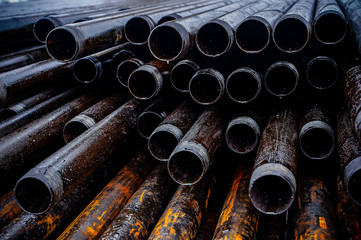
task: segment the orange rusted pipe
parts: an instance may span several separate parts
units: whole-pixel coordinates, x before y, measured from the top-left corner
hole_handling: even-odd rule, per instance
[[[17,203],[15,197],[13,189],[12,191],[0,198],[0,229],[4,228],[4,227],[19,215],[23,212]]]
[[[112,221],[142,183],[151,170],[154,163],[144,149],[134,157],[108,184],[98,195],[67,228],[58,238],[58,240],[63,239],[73,239],[77,240],[86,239],[98,239],[110,224]]]

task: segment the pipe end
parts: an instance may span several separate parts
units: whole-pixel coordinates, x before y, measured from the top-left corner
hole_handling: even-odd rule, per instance
[[[63,129],[63,137],[66,143],[68,143],[76,138],[86,131],[88,129],[96,124],[96,123],[93,118],[83,114],[79,114],[81,115],[78,115],[68,122],[66,124]]]
[[[361,194],[360,190],[361,182],[361,157],[358,157],[354,159],[345,167],[344,176],[344,182],[348,193],[351,199],[357,204],[361,206]]]
[[[144,45],[147,43],[149,35],[154,27],[156,26],[155,22],[149,16],[145,15],[139,15],[133,17],[129,20],[126,23],[124,29],[124,34],[128,41],[134,45]]]
[[[185,59],[179,62],[175,65],[171,71],[170,76],[170,80],[172,85],[177,91],[182,92],[189,92],[189,83],[192,78],[194,75],[200,68],[196,63],[190,60]]]
[[[336,62],[332,59],[328,57],[324,56],[319,56],[314,58],[307,64],[306,69],[306,77],[310,85],[315,88],[319,90],[326,90],[332,87],[337,82],[338,78],[338,67]]]
[[[116,76],[120,84],[125,87],[128,87],[128,81],[129,77],[133,72],[144,64],[141,60],[134,58],[130,58],[120,63],[117,68],[116,72]]]
[[[47,35],[54,29],[57,27],[64,25],[64,23],[57,18],[55,17],[50,16],[46,16],[39,19],[34,23],[33,29],[34,35],[37,40],[42,43],[45,43]]]
[[[73,67],[73,73],[75,78],[81,83],[86,84],[91,83],[97,80],[102,76],[103,72],[103,66],[101,62],[95,57],[91,56],[87,56],[89,57],[82,58],[76,61]]]

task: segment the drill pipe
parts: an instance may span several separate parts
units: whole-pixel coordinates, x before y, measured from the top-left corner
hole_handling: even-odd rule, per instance
[[[212,57],[217,57],[222,55],[228,52],[232,48],[235,38],[234,33],[242,21],[253,14],[267,7],[271,4],[273,0],[265,0],[263,1],[257,1],[252,3],[237,10],[228,13],[212,20],[207,22],[200,27],[196,35],[195,39],[197,47],[201,53],[207,56]]]
[[[293,6],[296,1],[294,0],[289,0],[283,1],[274,2],[270,5],[262,10],[252,15],[247,17],[242,21],[240,22],[238,26],[235,30],[235,40],[238,48],[247,53],[259,53],[266,49],[270,42],[272,32],[275,26],[276,21],[281,17]]]
[[[160,94],[167,83],[169,77],[169,73],[174,64],[165,62],[158,60],[154,60],[145,64],[133,71],[129,77],[128,82],[128,88],[130,92],[135,98],[143,100],[147,100],[155,97]]]
[[[331,117],[329,111],[326,107],[316,103],[312,104],[313,105],[308,106],[306,111],[300,122],[299,140],[300,148],[301,152],[308,158],[317,160],[324,159],[328,157],[332,154],[334,148],[335,142],[335,133],[332,127],[331,121]]]
[[[278,49],[284,52],[292,53],[301,51],[307,44],[311,36],[313,16],[316,3],[316,1],[312,0],[299,0],[276,22],[272,36],[275,44]]]
[[[139,187],[147,176],[151,171],[154,165],[152,160],[148,155],[145,150],[143,150],[135,155],[133,159],[122,169],[119,172],[82,212],[77,217],[57,239],[73,239],[77,240],[86,239],[98,239],[111,223],[113,220]]]
[[[161,161],[168,161],[171,154],[177,145],[193,124],[199,116],[201,112],[202,108],[198,105],[188,100],[182,103],[171,113],[165,118],[151,134],[148,141],[148,148],[151,154],[157,159]]]
[[[179,103],[178,98],[174,98],[174,96],[168,96],[163,96],[159,98],[146,108],[139,116],[137,122],[137,127],[138,131],[143,138],[149,139],[152,133],[158,126],[176,107]]]
[[[135,45],[143,45],[147,44],[148,37],[153,28],[156,26],[159,21],[164,21],[163,17],[168,16],[172,16],[178,18],[185,17],[201,13],[208,10],[212,10],[218,7],[225,6],[227,2],[217,1],[219,0],[211,1],[199,0],[183,6],[179,7],[175,11],[175,8],[167,9],[160,11],[154,12],[150,14],[144,15],[137,15],[133,17],[125,24],[124,31],[125,36],[129,42]]]
[[[356,40],[358,44],[358,48],[361,55],[361,10],[360,12],[361,7],[358,1],[359,0],[338,0],[339,5],[342,9],[345,14],[350,26],[354,36],[355,36]]]
[[[123,144],[134,131],[137,117],[146,105],[135,99],[132,99],[117,109],[83,134],[69,143],[29,171],[17,183],[15,189],[15,194],[18,202],[21,207],[28,212],[33,213],[43,213],[60,201],[73,190],[114,152],[116,148]]]
[[[288,238],[285,238],[286,224],[286,214],[276,215],[269,215],[261,214],[260,216],[259,223],[257,231],[257,240],[283,240]]]
[[[170,157],[168,163],[168,171],[173,180],[182,185],[193,185],[202,179],[208,170],[213,160],[214,154],[221,144],[223,131],[223,118],[220,112],[214,107],[209,107],[202,113],[175,148]]]
[[[280,214],[286,211],[292,204],[295,197],[296,189],[296,177],[295,179],[297,160],[297,137],[298,125],[295,113],[290,108],[286,107],[280,110],[271,116],[268,123],[263,132],[261,141],[259,146],[249,187],[249,196],[253,205],[262,213],[273,215]]]
[[[94,93],[87,93],[64,105],[59,108],[28,124],[23,127],[16,130],[0,139],[0,152],[2,153],[0,157],[0,171],[2,175],[8,171],[13,170],[30,162],[32,156],[36,156],[36,154],[43,152],[45,147],[51,146],[51,144],[59,140],[64,125],[69,120],[96,102],[100,98]],[[32,197],[36,199],[36,194]],[[44,190],[42,187],[40,190]],[[27,199],[22,201],[27,201]]]
[[[109,239],[127,238],[129,240],[143,240],[147,239],[162,213],[172,195],[174,194],[176,185],[168,176],[166,165],[160,163],[150,174],[144,182],[134,194],[127,204],[119,213],[115,218],[109,227],[102,235],[100,239],[104,240]]]
[[[180,61],[172,68],[170,75],[170,80],[172,85],[177,91],[187,93],[185,92],[189,92],[189,83],[191,79],[198,70],[200,70],[200,64],[196,61],[194,61],[189,59],[185,59]]]
[[[251,240],[255,239],[258,224],[259,212],[252,205],[249,199],[247,188],[249,184],[251,171],[245,165],[239,164],[235,172],[234,178],[223,206],[222,212],[219,219],[213,236],[213,240],[222,239],[236,239]]]
[[[82,112],[66,123],[63,129],[63,137],[66,143],[68,143],[73,140],[77,137],[100,121],[109,114],[114,111],[123,104],[125,99],[118,94],[113,94],[104,99]]]
[[[262,85],[262,78],[260,74],[256,71],[251,68],[247,67],[241,67],[232,72],[228,77],[225,85],[228,96],[235,102],[243,104],[247,104],[257,99],[261,91]]]
[[[359,190],[360,188],[361,180],[360,176],[361,170],[361,148],[352,129],[350,119],[348,114],[345,109],[341,108],[342,109],[338,109],[337,118],[337,144],[341,168],[343,175],[343,180],[346,190],[353,201],[359,205],[361,205],[361,195]]]
[[[6,72],[0,74],[0,108],[11,103],[20,98],[30,95],[34,92],[47,87],[54,85],[59,82],[68,79],[72,71],[73,63],[60,63],[56,61],[52,60],[45,60],[39,62]]]
[[[124,61],[130,58],[131,58],[135,57],[135,53],[132,51],[128,49],[124,49],[114,55],[111,60],[111,67],[112,71],[116,74],[117,73],[117,69],[119,65],[120,64]]]
[[[336,234],[335,211],[331,193],[326,179],[324,179],[320,176],[305,176],[300,181],[300,187],[298,193],[298,200],[296,206],[297,212],[294,221],[294,239],[337,239]]]
[[[280,97],[285,97],[291,95],[296,89],[298,85],[299,81],[299,73],[296,67],[292,63],[284,61],[278,61],[270,66],[267,70],[264,77],[264,83],[265,87],[270,94],[274,96]]]
[[[328,57],[324,56],[319,56],[314,58],[307,64],[306,69],[306,77],[310,85],[314,88],[320,90],[326,90],[332,87],[337,82],[338,78],[338,66],[336,62],[332,59]]]
[[[95,81],[100,79],[103,75],[104,68],[104,64],[110,63],[111,59],[113,55],[121,50],[130,46],[130,43],[123,43],[123,44],[116,46],[110,48],[88,56],[79,59],[74,63],[73,72],[74,76],[79,82],[84,83],[91,83]]]
[[[314,22],[314,35],[318,41],[324,44],[336,44],[342,41],[346,35],[347,31],[347,20],[339,6],[336,0],[319,0],[316,7],[315,11]]]
[[[21,214],[23,212],[22,210],[17,203],[15,197],[13,189],[12,191],[0,198],[0,230],[2,229]]]
[[[33,121],[39,118],[44,117],[42,116],[51,112],[77,97],[84,93],[85,88],[76,87],[78,88],[71,89],[57,95],[30,108],[6,120],[7,121],[0,122],[0,138]],[[14,105],[17,106],[19,105]]]
[[[344,86],[344,90],[349,111],[351,120],[353,125],[353,129],[356,134],[358,140],[361,144],[361,101],[359,100],[361,97],[361,86],[360,82],[361,78],[361,66],[353,66],[344,71],[344,75],[343,82]]]
[[[171,61],[179,59],[186,55],[193,48],[195,35],[201,26],[206,22],[240,8],[246,6],[255,0],[248,0],[234,3],[209,11],[204,12],[194,16],[191,16],[164,23],[153,29],[149,36],[148,42],[149,48],[154,57],[166,61]]]
[[[254,150],[258,145],[264,126],[264,116],[263,118],[264,111],[259,111],[265,109],[260,109],[254,106],[248,107],[250,108],[240,110],[235,113],[232,120],[229,123],[225,132],[225,141],[228,147],[234,152],[240,154],[245,154],[250,152]]]
[[[32,47],[25,50],[5,55],[0,58],[0,73],[12,70],[30,64],[47,59],[49,57],[44,46],[35,46],[37,47]]]
[[[202,218],[207,209],[209,196],[210,196],[215,184],[215,177],[208,175],[201,181],[193,186],[179,186],[178,189],[169,203],[151,234],[148,240],[170,240],[193,239],[196,235],[201,223]]]
[[[122,86],[127,87],[128,87],[128,81],[130,74],[140,67],[144,65],[144,62],[141,60],[137,58],[131,57],[133,58],[129,58],[121,62],[118,66],[116,71],[116,75],[117,79]]]

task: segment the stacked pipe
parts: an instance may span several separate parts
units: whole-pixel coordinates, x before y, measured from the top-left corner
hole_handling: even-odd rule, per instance
[[[332,0],[244,0],[172,0],[157,4],[147,3],[130,6],[98,5],[98,9],[67,9],[55,13],[50,11],[23,17],[24,23],[11,25],[0,30],[8,39],[0,38],[0,43],[14,49],[0,57],[0,239],[270,239],[341,239],[361,237],[359,213],[361,202],[361,124],[360,105],[361,80],[359,6],[354,1]],[[13,21],[0,18],[0,25]],[[33,44],[35,38],[43,45]],[[20,46],[19,40],[28,43]]]

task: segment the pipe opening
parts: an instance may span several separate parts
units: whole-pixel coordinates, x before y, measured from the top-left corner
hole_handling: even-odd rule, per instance
[[[79,60],[75,62],[73,70],[74,76],[75,76],[77,80],[83,83],[89,83],[95,81],[97,77],[97,69],[93,62],[90,60],[86,58],[82,58],[84,59],[79,59]]]
[[[166,22],[172,21],[178,19],[173,15],[167,15],[163,17],[159,20],[157,25],[160,25]]]
[[[51,203],[52,199],[52,195],[50,191],[46,185],[41,181],[35,178],[24,178],[17,183],[15,193],[16,199],[20,206],[25,210],[31,213],[42,213],[48,209]]]
[[[63,137],[66,143],[68,143],[76,138],[86,131],[88,128],[84,123],[77,121],[70,121],[64,126],[63,133]]]
[[[361,205],[361,193],[360,189],[361,183],[361,169],[360,169],[356,171],[355,171],[353,175],[350,178],[347,185],[348,192],[351,198],[359,205]]]
[[[176,153],[169,159],[168,166],[168,171],[173,180],[174,180],[178,183],[183,184],[193,184],[197,182],[202,178],[203,174],[203,166],[201,161],[197,155],[192,152],[188,151],[181,151]]]
[[[236,124],[227,129],[226,136],[226,141],[229,148],[235,152],[240,153],[247,153],[252,151],[256,146],[258,141],[258,137],[256,132],[255,131],[250,125],[244,124]]]
[[[112,57],[111,64],[112,69],[116,74],[118,66],[124,61],[130,58],[134,57],[134,53],[128,50],[121,50],[121,51],[117,53]]]
[[[237,102],[242,103],[247,103],[257,98],[258,95],[261,89],[260,80],[259,78],[250,72],[244,71],[239,71],[232,73],[229,77],[226,84],[226,88],[227,92],[231,99],[232,99]]]
[[[128,21],[125,25],[124,31],[125,35],[129,42],[136,44],[146,43],[149,35],[152,29],[152,26],[150,26],[148,21],[145,19],[141,17],[134,17]]]
[[[196,74],[191,80],[189,84],[189,90],[192,98],[197,102],[203,104],[211,104],[217,101],[221,96],[221,87],[219,82],[217,78],[211,75],[207,74]]]
[[[238,45],[243,51],[250,52],[257,52],[261,51],[266,48],[269,42],[270,34],[267,27],[261,22],[257,20],[254,19],[245,21],[237,28],[236,33],[236,40]]]
[[[300,139],[300,143],[302,152],[308,157],[312,159],[323,159],[327,157],[332,153],[334,146],[334,139],[332,134],[328,131],[324,129],[320,128],[311,128],[304,132]]]
[[[197,71],[199,69],[195,69],[193,65],[187,64],[178,64],[172,69],[170,77],[171,82],[174,87],[175,88],[179,91],[184,92],[188,92],[189,90],[189,83],[192,78]]]
[[[137,127],[140,134],[144,137],[148,139],[151,135],[152,133],[158,126],[163,120],[164,118],[158,114],[157,114],[153,112],[143,112],[139,117],[137,123]]]
[[[52,30],[56,27],[50,20],[45,18],[42,18],[35,22],[33,29],[34,29],[34,34],[37,39],[42,42],[45,42],[47,36],[50,32]]]
[[[54,30],[50,32],[47,38],[46,48],[47,48],[49,54],[54,58],[58,60],[68,60],[72,59],[75,55],[77,51],[77,44],[74,36],[68,31],[64,29],[54,29]]]
[[[117,75],[116,75],[118,80],[123,86],[127,87],[129,77],[133,71],[134,71],[141,66],[136,62],[134,61],[122,61],[124,62],[120,63],[117,69]]]
[[[160,160],[168,160],[171,154],[177,145],[178,143],[178,139],[172,133],[165,131],[159,131],[153,134],[152,134],[148,142],[148,147],[150,151],[154,157]]]
[[[266,72],[265,81],[265,86],[270,93],[276,96],[286,96],[291,94],[295,89],[297,85],[298,80],[298,76],[296,74],[292,69],[285,65],[279,65],[270,69]]]
[[[329,44],[334,44],[339,42],[343,39],[346,34],[347,29],[347,25],[344,18],[338,14],[334,13],[326,13],[321,16],[316,20],[314,28],[315,30],[315,35],[318,40],[322,43]]]
[[[254,206],[258,209],[264,213],[268,213],[275,214],[281,213],[287,210],[292,203],[293,199],[293,193],[290,186],[288,182],[280,176],[272,175],[266,175],[262,176],[255,180],[253,185],[250,189],[250,197]]]
[[[308,65],[306,70],[307,78],[310,84],[314,87],[318,89],[327,89],[331,87],[336,83],[338,76],[338,72],[337,65],[334,61],[327,58],[316,58],[318,59],[311,60],[311,61]]]
[[[180,34],[177,30],[172,27],[168,26],[159,26],[153,30],[149,37],[149,48],[153,55],[162,60],[172,60],[176,58],[181,52],[184,47],[182,38]]]
[[[146,99],[152,97],[156,91],[156,81],[151,73],[150,73],[146,71],[140,70],[132,73],[129,78],[128,82],[128,86],[129,90],[134,97]]]
[[[298,51],[304,48],[308,41],[309,37],[309,33],[307,28],[305,24],[301,20],[294,18],[287,18],[279,22],[276,27],[273,35],[275,43],[280,50],[287,52],[291,52]]]
[[[229,40],[230,36],[229,36],[227,31],[224,27],[217,23],[213,23],[204,24],[199,30],[196,37],[196,41],[198,49],[204,54],[208,56],[217,56],[226,52],[229,44]]]

